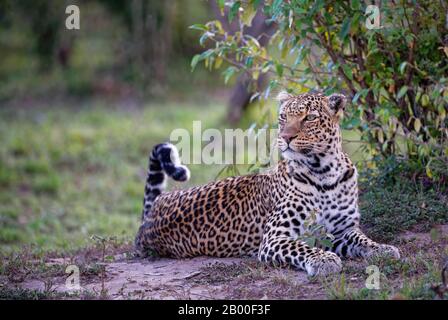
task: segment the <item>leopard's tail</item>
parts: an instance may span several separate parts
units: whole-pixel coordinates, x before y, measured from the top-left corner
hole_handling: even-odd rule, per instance
[[[188,168],[180,163],[179,153],[176,147],[169,143],[163,143],[155,146],[152,151],[149,158],[149,165],[146,182],[144,196],[143,205],[142,220],[144,220],[151,211],[152,205],[156,198],[166,188],[166,175],[177,181],[187,181],[190,177],[190,172]]]

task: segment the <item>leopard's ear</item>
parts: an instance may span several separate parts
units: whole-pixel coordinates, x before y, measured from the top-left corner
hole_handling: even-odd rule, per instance
[[[328,97],[329,102],[329,106],[331,113],[335,116],[340,117],[344,111],[347,100],[347,99],[343,94],[335,93]]]
[[[294,96],[286,91],[282,91],[277,95],[276,100],[280,102],[280,104],[282,104],[286,101],[293,98]]]

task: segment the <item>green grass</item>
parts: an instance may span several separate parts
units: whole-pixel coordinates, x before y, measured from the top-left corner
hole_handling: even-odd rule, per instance
[[[408,241],[401,243],[402,256],[400,260],[394,260],[390,258],[375,258],[367,260],[365,264],[361,265],[352,263],[347,263],[342,274],[337,276],[320,279],[329,299],[358,300],[386,300],[390,299],[407,300],[417,300],[434,299],[438,297],[433,287],[442,284],[442,266],[447,253],[446,241],[448,239],[445,235],[445,238],[435,241],[420,243],[413,241]],[[367,276],[364,268],[368,265],[377,265],[380,271],[379,289],[368,289],[365,285],[365,280]],[[448,295],[446,292],[441,298],[447,299]]]
[[[35,244],[43,250],[58,249],[75,249],[91,243],[90,236],[94,234],[132,239],[138,227],[148,154],[153,145],[167,140],[171,131],[176,128],[191,129],[193,120],[202,120],[209,127],[222,127],[226,108],[219,104],[205,105],[172,104],[168,105],[151,105],[141,110],[125,110],[97,105],[86,105],[76,110],[65,108],[2,110],[0,114],[0,243],[2,252],[9,252],[25,244]],[[213,179],[222,167],[191,165],[192,178],[188,185],[200,184]],[[185,187],[177,184],[171,187]]]
[[[361,173],[360,182],[360,199],[361,223],[367,230],[367,234],[378,241],[390,241],[394,239],[396,234],[409,230],[420,232],[430,232],[432,225],[448,223],[448,195],[446,187],[435,184],[431,184],[429,180],[414,180],[410,178],[412,171],[405,162],[398,162],[389,160],[383,162],[376,171],[365,170]]]
[[[46,292],[38,290],[34,290],[21,288],[6,288],[1,287],[0,290],[0,300],[42,300],[61,299],[66,296],[64,294],[53,292]]]

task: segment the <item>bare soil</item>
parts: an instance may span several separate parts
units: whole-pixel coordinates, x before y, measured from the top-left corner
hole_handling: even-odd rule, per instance
[[[93,250],[73,258],[49,258],[45,263],[45,268],[60,267],[59,272],[44,275],[37,273],[27,274],[23,281],[17,280],[12,283],[5,278],[0,280],[3,285],[55,293],[62,293],[64,298],[81,299],[85,298],[128,299],[322,299],[333,298],[341,293],[341,275],[331,278],[310,278],[303,272],[286,268],[279,268],[262,264],[251,258],[225,258],[199,257],[191,259],[174,259],[162,258],[140,259],[132,257],[125,253],[117,253],[107,262],[103,259],[98,259],[100,253]],[[447,251],[448,236],[448,225],[437,226],[431,233],[420,233],[408,231],[394,241],[400,248],[405,262],[413,269],[405,273],[411,277],[416,277],[428,271],[414,258],[418,256],[423,260],[442,261]],[[361,260],[345,260],[344,265],[344,285],[349,284],[351,288],[359,289],[365,287],[365,281],[368,276],[365,270],[369,262]],[[70,264],[81,265],[81,274],[80,279],[81,291],[68,290],[65,284],[67,276],[63,270]],[[405,275],[402,271],[388,271],[393,286],[400,288],[408,279],[404,279]],[[380,267],[386,267],[387,261],[383,266],[380,262]],[[398,269],[404,269],[402,264]]]

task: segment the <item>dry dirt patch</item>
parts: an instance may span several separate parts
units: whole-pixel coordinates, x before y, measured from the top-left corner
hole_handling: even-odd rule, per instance
[[[293,270],[276,268],[264,265],[251,258],[222,258],[200,257],[189,259],[178,259],[158,258],[149,260],[139,259],[127,259],[118,257],[115,261],[104,264],[104,274],[84,281],[81,274],[81,287],[84,292],[88,292],[112,299],[230,299],[234,298],[255,299],[278,299],[319,298],[323,295],[310,292],[309,288],[314,288],[319,285],[309,279],[304,272],[300,272]],[[46,282],[41,279],[24,281],[21,287],[34,290],[45,290]],[[65,287],[65,278],[54,279],[52,291],[74,294]],[[57,259],[53,259],[47,263],[52,264],[64,261]]]

